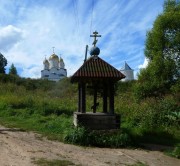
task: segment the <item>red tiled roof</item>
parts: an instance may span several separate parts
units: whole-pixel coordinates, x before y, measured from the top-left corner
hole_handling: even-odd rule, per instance
[[[95,56],[92,56],[77,70],[71,78],[72,81],[79,80],[82,78],[110,78],[114,79],[119,80],[126,77],[122,74],[122,73],[112,66],[100,58]]]

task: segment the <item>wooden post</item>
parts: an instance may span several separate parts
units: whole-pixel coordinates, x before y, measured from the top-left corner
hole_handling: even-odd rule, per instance
[[[87,44],[86,46],[85,53],[85,57],[84,62],[86,62],[87,58],[88,46]]]
[[[114,83],[113,83],[109,85],[109,110],[110,114],[114,114]]]
[[[86,92],[85,83],[82,83],[81,86],[81,111],[82,113],[86,113]]]
[[[78,112],[81,112],[81,85],[82,84],[78,83]]]
[[[107,85],[104,85],[103,88],[103,113],[107,113]]]
[[[94,91],[94,102],[93,109],[93,113],[96,113],[97,103],[97,88],[95,84]]]

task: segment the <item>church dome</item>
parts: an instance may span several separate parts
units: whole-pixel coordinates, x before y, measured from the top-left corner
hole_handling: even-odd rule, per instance
[[[97,47],[95,46],[90,49],[90,54],[91,56],[95,55],[99,55],[100,53],[100,49]]]
[[[60,56],[59,62],[63,62],[63,60]]]
[[[59,65],[60,69],[64,69],[65,65],[63,59],[60,57],[59,61]]]
[[[54,53],[50,56],[49,60],[59,60],[59,57]]]
[[[44,64],[48,63],[49,65],[49,63],[47,59],[46,58],[43,62],[43,64]]]

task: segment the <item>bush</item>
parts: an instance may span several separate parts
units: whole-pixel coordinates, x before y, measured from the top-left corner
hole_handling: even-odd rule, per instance
[[[180,159],[180,144],[179,144],[177,145],[176,145],[172,153],[173,156],[179,159]]]
[[[23,78],[20,77],[15,75],[0,74],[0,82],[3,83],[10,83],[18,86],[22,86],[25,87],[26,90],[33,90],[40,89],[46,91],[52,89],[53,87],[56,83],[52,81],[39,79]]]
[[[109,131],[92,131],[87,129],[83,127],[78,127],[71,131],[66,135],[65,140],[65,141],[69,143],[81,145],[85,146],[89,146],[106,147],[114,147],[114,148],[131,146],[132,144],[132,142],[130,136],[126,133],[125,133],[118,131],[112,133]]]

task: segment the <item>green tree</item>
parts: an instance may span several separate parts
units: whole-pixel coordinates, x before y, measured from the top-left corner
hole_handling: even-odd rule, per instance
[[[173,83],[179,79],[180,73],[180,3],[175,0],[166,0],[164,3],[164,9],[162,14],[158,15],[153,25],[153,28],[147,33],[147,37],[145,45],[145,56],[149,59],[149,63],[146,69],[142,69],[139,74],[138,77],[139,82],[138,82],[136,91],[139,96],[144,97],[160,95],[165,92],[165,90],[169,89]]]
[[[9,74],[16,75],[17,75],[17,70],[13,63],[12,64],[9,70]]]
[[[5,73],[5,66],[7,65],[7,61],[5,57],[0,53],[0,73]]]

